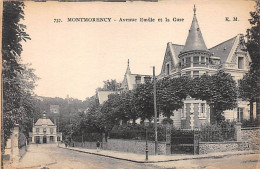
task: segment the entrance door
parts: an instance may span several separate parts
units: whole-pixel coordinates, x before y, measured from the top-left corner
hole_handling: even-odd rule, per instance
[[[54,142],[54,136],[50,136],[50,142]]]
[[[43,136],[43,143],[47,143],[47,137],[45,136]]]
[[[35,136],[35,143],[38,144],[40,143],[40,136]]]

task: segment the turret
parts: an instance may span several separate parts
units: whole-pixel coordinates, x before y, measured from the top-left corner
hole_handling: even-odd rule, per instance
[[[200,67],[205,67],[207,68],[211,54],[209,50],[208,50],[203,38],[197,19],[196,14],[196,8],[194,4],[194,10],[193,8],[194,13],[193,18],[190,29],[189,30],[188,36],[186,40],[185,45],[183,49],[180,53],[178,57],[180,58],[181,66],[182,69],[187,68]],[[194,70],[192,69],[188,69],[184,71],[189,75],[194,75],[191,70]],[[199,71],[195,71],[195,76],[199,75]]]

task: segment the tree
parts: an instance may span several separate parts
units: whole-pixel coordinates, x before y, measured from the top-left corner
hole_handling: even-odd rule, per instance
[[[158,97],[157,102],[158,105],[160,110],[163,114],[165,116],[168,118],[173,114],[172,111],[180,109],[183,105],[183,101],[187,96],[187,89],[185,88],[188,82],[189,82],[189,79],[190,78],[181,76],[181,77],[176,78],[172,78],[166,77],[162,79],[157,82],[157,93]]]
[[[244,76],[242,80],[239,81],[239,97],[246,101],[250,101],[250,121],[253,122],[253,102],[257,101],[257,106],[259,106],[259,100],[256,99],[258,98],[259,99],[260,95],[260,50],[259,52],[260,46],[260,22],[259,24],[260,16],[260,1],[258,0],[255,7],[257,11],[251,12],[250,11],[251,19],[250,18],[249,21],[252,27],[247,30],[246,38],[247,36],[247,41],[246,43],[247,49],[251,57],[252,61],[249,72]]]
[[[33,70],[27,66],[22,64],[21,53],[23,49],[22,48],[21,41],[25,41],[30,39],[29,35],[25,32],[26,26],[20,23],[21,20],[24,19],[24,3],[16,1],[5,1],[3,4],[3,15],[2,38],[2,71],[3,93],[3,107],[4,139],[5,143],[10,134],[13,127],[15,123],[19,123],[23,131],[28,131],[28,124],[32,122],[30,117],[35,114],[34,108],[33,97],[33,91],[37,77],[33,74]]]
[[[233,80],[231,75],[220,70],[215,74],[213,75],[209,75],[205,74],[200,77],[196,78],[193,79],[189,86],[189,95],[194,98],[196,99],[205,100],[209,105],[211,110],[210,115],[211,124],[219,123],[224,120],[224,116],[222,116],[222,114],[225,110],[229,110],[233,109],[238,106],[237,105],[237,91],[236,82]]]
[[[112,80],[103,81],[104,83],[103,88],[99,88],[96,90],[101,91],[118,91],[120,89],[121,85],[121,84],[116,81],[117,80],[110,79]]]
[[[147,118],[150,120],[154,115],[154,111],[153,94],[153,84],[150,82],[145,82],[147,83],[137,85],[137,87],[133,92],[134,102],[134,106],[135,106],[139,117],[143,120],[146,118]]]
[[[133,120],[133,124],[135,124],[136,120],[138,117],[137,108],[135,103],[134,103],[135,101],[133,93],[130,91],[126,92],[124,92],[120,95],[122,99],[122,101],[120,105],[126,119],[131,119]]]

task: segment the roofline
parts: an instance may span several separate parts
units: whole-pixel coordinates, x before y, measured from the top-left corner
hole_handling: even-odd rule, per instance
[[[134,75],[147,76],[153,76],[151,75],[138,74],[128,74],[130,75]]]
[[[236,38],[239,34],[227,40],[216,45],[208,49],[211,50],[213,48],[214,48],[226,42],[231,40],[232,39]]]
[[[186,46],[185,45],[177,44],[172,43],[172,45],[182,46]]]

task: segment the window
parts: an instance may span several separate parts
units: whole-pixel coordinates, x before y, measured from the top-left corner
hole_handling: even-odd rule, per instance
[[[135,80],[136,78],[136,84],[141,84],[141,76],[140,75],[136,75]]]
[[[39,133],[39,128],[36,128],[36,132]]]
[[[60,136],[57,136],[57,141],[60,141]]]
[[[186,66],[189,67],[191,66],[191,57],[187,57],[186,60]]]
[[[244,67],[243,68],[244,64],[244,58],[242,57],[238,57],[238,69],[243,69]]]
[[[206,113],[205,112],[205,103],[201,103],[201,109],[200,109],[202,114]]]
[[[183,57],[181,66],[183,67],[185,64],[184,59]]]
[[[205,57],[203,56],[201,56],[201,64],[205,64]]]
[[[187,76],[191,76],[191,71],[187,71],[185,75]]]
[[[46,128],[43,128],[43,132],[46,133]]]
[[[53,142],[54,140],[54,136],[50,136],[50,142]]]
[[[170,73],[170,64],[167,64],[166,67],[166,74],[169,75]]]
[[[193,77],[199,77],[199,71],[193,71]]]
[[[209,64],[209,58],[206,58],[206,64]]]
[[[237,108],[237,120],[238,122],[242,122],[243,120],[243,112],[244,108]]]
[[[198,56],[194,56],[193,59],[193,63],[195,64],[199,64],[199,57]]]
[[[50,133],[53,134],[53,128],[50,128]]]

